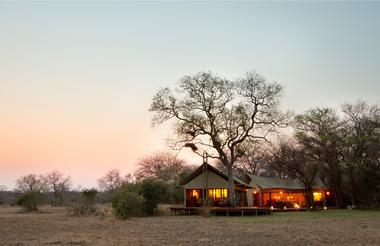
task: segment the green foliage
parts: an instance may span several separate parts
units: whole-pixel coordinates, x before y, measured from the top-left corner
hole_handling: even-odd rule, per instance
[[[25,192],[17,201],[17,205],[21,206],[26,212],[36,211],[38,210],[38,206],[42,204],[44,199],[43,200],[43,195],[39,192]]]
[[[82,191],[83,202],[84,208],[90,211],[95,209],[94,206],[95,202],[95,198],[97,194],[98,193],[96,189],[92,188],[93,189],[86,189]]]
[[[149,215],[153,215],[158,207],[158,203],[163,200],[161,199],[167,195],[167,187],[164,183],[147,179],[149,180],[144,180],[141,184],[140,189],[140,193],[145,199],[145,212]]]
[[[113,213],[115,217],[119,219],[124,220],[129,217],[136,216],[140,216],[144,214],[144,211],[143,211],[145,203],[145,199],[141,196],[128,190],[128,187],[124,186],[124,187],[119,188],[117,193],[112,202]]]

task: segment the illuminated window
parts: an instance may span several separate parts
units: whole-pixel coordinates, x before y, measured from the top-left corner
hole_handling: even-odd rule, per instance
[[[322,193],[320,192],[313,192],[313,195],[314,201],[322,201]]]
[[[208,189],[208,196],[212,199],[216,199],[227,198],[227,189]]]
[[[188,199],[189,198],[193,198],[197,199],[201,197],[201,190],[199,189],[190,189],[186,191]]]

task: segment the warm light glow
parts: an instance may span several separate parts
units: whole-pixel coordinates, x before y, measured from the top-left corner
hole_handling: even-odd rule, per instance
[[[284,206],[284,210],[288,209],[286,208],[288,207]]]
[[[326,195],[329,196],[330,194],[329,190],[328,192],[327,190]]]
[[[296,208],[300,208],[301,207],[297,204],[294,204],[295,209]]]
[[[327,208],[328,207],[324,206],[324,210],[327,210]]]
[[[208,189],[208,196],[213,199],[216,199],[227,198],[227,189]]]
[[[197,198],[198,200],[199,196],[199,192],[196,190],[192,190],[192,197]]]
[[[322,201],[322,193],[320,192],[313,192],[314,201]]]
[[[255,194],[258,192],[254,191],[252,192]]]
[[[270,208],[272,211],[274,209],[272,205]]]

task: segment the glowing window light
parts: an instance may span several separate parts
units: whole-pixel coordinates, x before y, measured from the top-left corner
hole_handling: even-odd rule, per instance
[[[192,190],[192,197],[199,198],[199,194],[197,190]]]
[[[228,190],[226,189],[224,189],[222,190],[223,194],[223,198],[227,198]]]
[[[322,201],[322,193],[320,192],[313,192],[313,195],[314,201]]]
[[[221,198],[222,197],[222,193],[221,189],[215,189],[215,198]]]

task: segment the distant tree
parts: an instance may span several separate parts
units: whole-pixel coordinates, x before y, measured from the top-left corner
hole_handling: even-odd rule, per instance
[[[43,175],[38,176],[34,174],[23,176],[16,180],[16,190],[24,194],[18,199],[17,204],[23,207],[25,211],[33,211],[38,210],[38,206],[42,203],[43,199],[42,193],[46,188],[46,184]]]
[[[135,174],[137,180],[152,179],[163,182],[169,184],[178,184],[183,177],[190,173],[192,168],[186,164],[186,162],[169,153],[159,152],[140,159],[138,162],[138,168]]]
[[[42,191],[46,190],[46,185],[44,177],[42,175],[28,174],[30,175],[23,176],[17,179],[16,182],[16,190],[23,193],[30,192],[44,192]]]
[[[44,180],[45,178],[45,183],[47,186],[48,190],[53,192],[54,196],[53,205],[55,206],[60,205],[64,202],[64,197],[63,193],[70,190],[71,184],[72,186],[71,178],[70,176],[66,176],[62,173],[57,170],[54,170],[49,173],[45,175]]]
[[[6,186],[4,185],[0,185],[0,191],[7,191],[8,190]]]
[[[153,124],[161,124],[172,119],[175,124],[176,140],[172,147],[178,149],[189,147],[200,156],[204,156],[204,151],[208,152],[208,157],[218,159],[226,166],[228,175],[229,200],[231,205],[235,206],[235,195],[233,173],[233,168],[238,159],[242,157],[246,151],[244,144],[248,141],[253,141],[259,139],[267,140],[268,134],[276,128],[283,118],[278,109],[282,87],[277,83],[269,82],[262,76],[256,73],[249,73],[244,77],[235,81],[224,79],[209,72],[201,72],[193,76],[185,76],[179,81],[179,85],[174,94],[169,88],[161,89],[153,98],[150,111],[154,112]]]
[[[98,185],[100,189],[100,190],[110,192],[114,191],[117,188],[121,186],[124,180],[120,173],[120,170],[116,169],[111,169],[102,177],[98,179]]]

